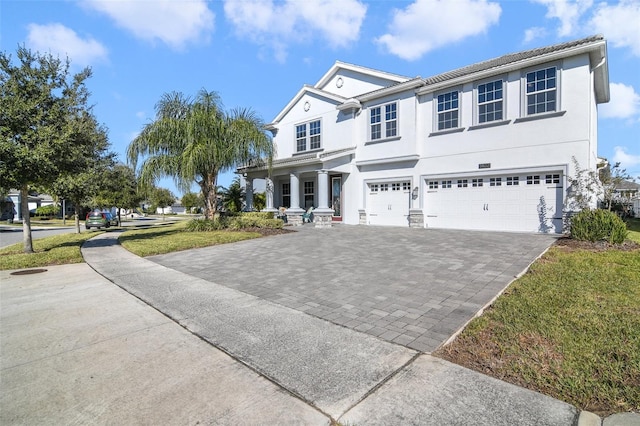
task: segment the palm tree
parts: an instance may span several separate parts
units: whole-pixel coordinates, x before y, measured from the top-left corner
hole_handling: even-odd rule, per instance
[[[242,207],[245,199],[245,193],[244,189],[240,184],[240,180],[237,176],[232,182],[228,188],[221,188],[222,201],[224,206],[228,211],[233,212],[238,212],[242,211]]]
[[[264,123],[254,111],[244,108],[234,109],[229,112],[223,111],[219,95],[215,92],[201,89],[194,100],[177,92],[165,93],[156,106],[156,120],[144,126],[140,135],[133,140],[129,146],[127,153],[130,163],[136,168],[139,157],[145,158],[140,168],[140,181],[142,185],[150,185],[163,176],[172,176],[177,186],[186,193],[194,180],[200,187],[205,201],[205,217],[212,219],[217,215],[217,181],[219,173],[231,170],[241,163],[258,162],[266,158],[270,164],[274,151],[272,140],[264,131]]]

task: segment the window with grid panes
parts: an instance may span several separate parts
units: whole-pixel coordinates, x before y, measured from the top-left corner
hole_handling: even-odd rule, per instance
[[[519,177],[517,176],[513,176],[515,177],[506,177],[506,185],[509,186],[515,186],[519,185]]]
[[[503,119],[503,80],[498,80],[478,85],[477,94],[478,118],[478,123],[484,123]]]
[[[527,176],[527,185],[538,184],[540,183],[540,176],[538,175],[529,175],[531,176]]]
[[[483,179],[479,178],[481,179],[472,179],[472,187],[482,187],[483,185]]]
[[[452,181],[450,180],[444,180],[442,181],[441,182],[441,188],[445,189],[447,188],[451,188],[452,186]]]
[[[459,91],[454,91],[443,94],[437,96],[437,116],[438,130],[444,130],[458,127],[459,111]]]
[[[304,208],[307,209],[313,206],[314,202],[314,181],[305,181],[304,184]]]
[[[526,107],[527,115],[531,115],[536,114],[556,111],[557,105],[557,71],[555,66],[546,68],[526,73]]]
[[[282,183],[282,206],[289,208],[290,206],[290,183]]]
[[[397,102],[387,104],[370,108],[370,140],[382,139],[383,137],[388,138],[397,136]]]
[[[547,174],[545,177],[545,183],[548,184],[556,184],[560,182],[560,175],[558,174]]]
[[[502,181],[501,177],[497,177],[495,178],[490,178],[490,186],[501,186],[501,181]]]
[[[303,152],[309,150],[321,149],[321,120],[316,120],[311,122],[296,125],[296,152]]]
[[[438,187],[438,182],[436,181],[429,181],[428,184],[428,188],[431,189],[437,189]]]
[[[467,179],[463,179],[461,180],[457,180],[457,187],[460,188],[464,188],[468,187],[468,181]]]

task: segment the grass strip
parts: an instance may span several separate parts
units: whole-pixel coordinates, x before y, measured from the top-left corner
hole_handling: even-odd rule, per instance
[[[556,246],[551,249],[505,292],[483,316],[474,320],[452,344],[438,351],[436,355],[506,381],[544,393],[589,411],[606,414],[640,409],[640,250],[630,251],[611,250],[603,251],[574,250]]]
[[[101,232],[86,232],[78,234],[72,233],[52,236],[39,239],[33,240],[33,246],[35,253],[31,254],[24,253],[22,242],[0,249],[0,270],[21,269],[83,262],[84,260],[81,254],[80,248],[85,241],[99,234]]]
[[[260,237],[261,234],[254,232],[213,231],[209,232],[189,232],[185,230],[187,222],[181,222],[167,226],[127,231],[119,237],[120,244],[134,254],[144,257],[154,255],[164,254],[172,252],[235,242]]]

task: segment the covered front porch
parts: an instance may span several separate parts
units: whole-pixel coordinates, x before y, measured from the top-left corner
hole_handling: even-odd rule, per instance
[[[300,226],[307,222],[313,223],[315,227],[331,227],[333,223],[341,222],[343,217],[344,194],[343,187],[350,173],[351,152],[342,150],[334,153],[317,153],[281,160],[275,160],[270,170],[265,166],[244,167],[237,171],[243,174],[245,184],[246,210],[253,210],[254,179],[265,179],[266,211],[286,220],[289,225]]]

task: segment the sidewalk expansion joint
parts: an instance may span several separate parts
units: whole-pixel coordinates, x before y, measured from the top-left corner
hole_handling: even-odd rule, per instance
[[[407,362],[389,374],[374,386],[368,391],[357,401],[347,408],[340,416],[341,417],[348,413],[351,410],[361,403],[396,376],[398,374],[409,366],[413,363],[421,356],[426,354],[418,352],[410,358]]]

